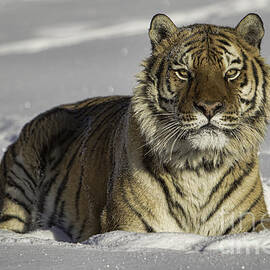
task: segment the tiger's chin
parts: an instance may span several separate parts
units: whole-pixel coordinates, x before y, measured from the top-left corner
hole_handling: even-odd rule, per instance
[[[211,129],[203,129],[193,134],[189,134],[191,135],[187,138],[192,148],[193,148],[197,150],[221,150],[225,148],[229,141],[229,139],[222,130],[216,129],[215,130]]]

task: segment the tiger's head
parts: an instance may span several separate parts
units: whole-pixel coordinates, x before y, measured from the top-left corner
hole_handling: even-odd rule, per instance
[[[135,115],[147,144],[152,152],[168,161],[189,155],[211,153],[234,154],[257,150],[266,130],[266,126],[270,111],[269,102],[269,68],[260,55],[260,46],[264,33],[263,22],[257,14],[247,14],[235,28],[217,26],[205,24],[199,24],[178,28],[174,24],[166,15],[158,14],[152,18],[149,32],[152,48],[152,55],[143,63],[144,69],[138,76],[138,84],[135,90],[132,102]]]

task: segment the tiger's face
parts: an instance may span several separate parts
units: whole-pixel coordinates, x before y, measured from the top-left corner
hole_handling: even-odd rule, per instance
[[[232,45],[224,50],[226,44],[228,44],[224,37],[222,40],[219,35],[212,34],[208,26],[203,28],[198,35],[195,40],[190,40],[173,48],[167,61],[166,82],[162,85],[168,91],[161,91],[159,103],[161,110],[174,113],[178,119],[182,129],[186,131],[185,139],[190,142],[193,147],[202,149],[211,148],[215,148],[222,149],[229,141],[230,134],[241,125],[241,118],[244,114],[245,110],[244,106],[241,106],[240,97],[244,96],[243,87],[247,73],[244,60],[241,54],[241,49]],[[192,42],[193,48],[189,47]],[[187,54],[187,51],[192,52]]]
[[[139,78],[141,83],[140,90],[135,90],[135,104],[143,99],[144,105],[137,106],[137,113],[144,112],[140,117],[142,123],[142,130],[147,134],[149,142],[154,142],[153,148],[167,153],[171,157],[179,151],[187,150],[206,151],[223,151],[235,149],[241,142],[246,149],[251,145],[256,147],[261,140],[265,130],[265,126],[268,115],[268,68],[260,56],[259,47],[264,33],[261,19],[256,14],[250,14],[241,21],[236,28],[221,27],[210,25],[194,25],[178,29],[166,15],[157,15],[153,18],[149,33],[153,49],[152,55],[145,63],[145,71]],[[151,125],[149,119],[153,120]],[[145,116],[148,120],[143,120]]]

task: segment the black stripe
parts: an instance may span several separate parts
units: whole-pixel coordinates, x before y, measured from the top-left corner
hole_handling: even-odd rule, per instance
[[[193,40],[191,40],[181,46],[186,47],[187,47],[191,45],[192,44],[199,42],[199,40],[195,39]]]
[[[17,161],[17,154],[15,152],[15,144],[14,144],[9,148],[10,150],[10,152],[14,162],[18,167],[22,169],[25,174],[29,179],[34,186],[35,187],[38,185],[36,184],[34,179],[32,178],[30,174],[26,169],[21,163]]]
[[[161,75],[164,70],[164,66],[165,62],[164,58],[163,58],[160,63],[157,71],[155,75],[156,75],[157,81],[157,90],[160,91],[162,82],[162,78]]]
[[[81,192],[83,177],[84,166],[81,166],[81,171],[80,175],[78,188],[76,192],[75,200],[76,216],[78,220],[80,217],[79,203]]]
[[[218,55],[222,55],[225,53],[223,51],[219,51],[216,47],[211,47],[210,52],[215,55],[215,54]]]
[[[44,211],[44,205],[46,201],[46,199],[52,187],[53,183],[55,183],[55,178],[56,180],[59,175],[59,173],[58,171],[55,175],[50,178],[51,179],[46,180],[46,182],[44,186],[43,185],[41,190],[40,188],[41,195],[40,193],[38,204],[38,210],[41,215]]]
[[[152,56],[147,59],[147,63],[144,70],[147,77],[146,79],[138,79],[138,83],[143,83],[143,84],[147,83],[151,82],[150,83],[154,84],[154,80],[152,72],[152,68],[153,68],[155,61],[156,63],[156,58]]]
[[[7,155],[7,151],[4,155],[3,159],[2,160],[3,168],[3,172],[2,172],[5,178],[7,177],[7,164],[6,166],[7,160],[6,162]]]
[[[221,61],[222,57],[220,57],[217,55],[213,53],[211,55],[209,52],[209,60],[211,60],[211,62],[215,65],[217,62],[221,68],[223,66],[222,63],[222,59]]]
[[[155,217],[150,208],[146,206],[142,203],[137,203],[137,206],[136,204],[138,211],[140,210],[138,208],[140,207],[141,208],[143,212],[147,212],[147,215],[151,216],[153,218]],[[137,195],[136,197],[136,190],[134,190],[134,186],[132,185],[130,185],[130,191],[132,192],[130,192],[134,202],[139,202],[139,199]]]
[[[204,34],[205,34],[205,31],[200,31],[202,30],[198,31],[192,34],[187,34],[187,36],[186,37],[182,39],[182,43],[186,42],[186,41],[190,40],[197,35]],[[194,40],[196,40],[199,38],[194,38]],[[184,28],[183,30],[185,30]]]
[[[173,181],[173,184],[178,195],[180,195],[182,198],[184,195],[179,186],[176,185],[175,181]]]
[[[241,54],[243,59],[243,65],[242,70],[245,71],[247,70],[247,62],[248,58],[246,54],[245,55],[244,51],[241,50]]]
[[[181,57],[180,61],[183,62],[183,59],[185,56],[187,54],[191,51],[195,49],[197,49],[197,47],[191,47],[185,51],[181,56]]]
[[[246,176],[248,176],[254,167],[255,166],[255,162],[253,160],[251,163],[247,163],[246,170],[243,170],[243,174],[233,181],[233,182],[230,186],[230,187],[227,191],[219,201],[216,206],[210,213],[206,219],[206,222],[210,220],[210,219],[219,209],[224,202],[231,194],[233,192],[239,187]]]
[[[192,59],[201,54],[204,50],[205,49],[198,49],[198,50],[192,53],[191,56]]]
[[[205,171],[210,172],[216,169],[216,167],[214,165],[213,161],[206,160],[203,156],[202,162],[200,164],[199,162],[198,169],[201,168],[203,168]]]
[[[230,45],[226,40],[222,39],[216,39],[216,40],[224,45],[231,47],[231,43]],[[239,58],[239,60],[240,60],[240,59]],[[238,63],[238,62],[237,61],[237,63]]]
[[[252,69],[255,81],[255,88],[257,89],[254,89],[254,95],[251,100],[251,102],[250,100],[251,106],[247,109],[246,113],[247,112],[255,108],[256,104],[256,101],[255,103],[257,96],[257,90],[259,82],[258,73],[257,69],[253,61],[251,62],[252,68]]]
[[[152,56],[147,59],[147,64],[145,68],[146,73],[152,74],[150,73],[152,73],[152,69],[156,61],[156,58]]]
[[[171,68],[172,67],[167,66],[167,69],[165,78],[167,79],[165,79],[166,85],[167,90],[166,88],[166,90],[173,96],[176,94],[172,91],[171,86],[171,81],[169,76],[169,72]]]
[[[25,199],[31,204],[33,204],[33,202],[27,195],[24,189],[10,177],[8,177],[8,181],[7,182],[8,186],[13,187],[21,192]]]
[[[228,49],[221,45],[217,45],[217,47],[221,49],[227,53],[227,54],[232,55],[234,55],[232,53],[228,51]]]
[[[252,102],[252,100],[244,99],[245,98],[240,98],[241,103],[245,103],[243,104],[248,105]]]
[[[169,104],[173,101],[172,100],[166,97],[163,97],[159,92],[158,98],[159,96],[159,101],[160,103],[163,102],[167,104]]]
[[[37,183],[36,185],[35,181],[30,174],[26,169],[23,164],[22,164],[15,159],[14,158],[14,163],[21,169],[22,169],[24,173],[34,186],[35,187],[37,187]]]
[[[35,194],[37,189],[36,188],[36,187],[31,186],[34,184],[26,178],[24,177],[20,177],[16,174],[15,173],[12,169],[11,171],[9,171],[10,174],[19,180],[20,181],[25,183],[23,184],[26,184],[33,194]],[[11,176],[6,176],[9,177],[11,178]]]
[[[166,76],[166,82],[167,90],[170,94],[174,96],[175,94],[171,89],[171,81],[169,77],[170,76]]]
[[[45,147],[45,150],[44,148],[39,151],[39,156],[42,157],[44,166],[43,164],[40,174],[40,178],[42,178],[44,175],[44,169],[46,166],[46,165],[50,164],[50,166],[54,166],[51,164],[57,163],[59,159],[59,158],[51,156],[50,154],[51,149],[53,149],[56,147],[60,148],[61,150],[63,149],[63,145],[73,140],[74,130],[73,132],[66,130],[65,130],[61,133],[61,137],[59,139],[59,134],[50,136],[50,141],[54,142],[49,146],[51,147]]]
[[[62,162],[66,157],[65,153],[73,142],[73,145],[76,141],[80,141],[84,136],[84,133],[83,133],[81,128],[78,128],[77,133],[75,136],[73,133],[72,136],[66,137],[68,138],[63,138],[63,144],[68,142],[69,140],[70,142],[70,144],[66,146],[67,147],[61,149],[60,157],[53,162],[53,159],[51,162],[53,163],[49,164],[49,170],[51,171],[55,171],[57,168]],[[59,145],[61,142],[56,146],[60,146],[61,148],[61,145]],[[79,136],[76,135],[78,135],[79,133]]]
[[[233,224],[228,227],[223,234],[223,235],[228,234],[232,231],[232,229],[236,227],[247,215],[252,209],[253,208],[255,207],[261,198],[263,194],[262,190],[259,195],[254,201],[248,209],[235,220]]]
[[[248,84],[247,74],[245,72],[244,76],[244,80],[240,83],[240,87],[242,88]]]
[[[64,156],[66,155],[61,153],[60,157],[52,164],[50,164],[50,171],[55,171],[57,168],[61,163],[66,156]],[[80,138],[81,137],[83,136],[81,132]]]
[[[181,205],[177,202],[173,202],[172,198],[171,198],[169,190],[164,180],[160,177],[156,176],[155,178],[158,182],[163,190],[167,203],[169,210],[170,215],[171,215],[176,222],[178,224],[179,228],[183,229],[183,227],[180,221],[173,211],[173,208],[176,208],[180,210],[185,219],[187,219],[186,214],[184,211],[184,210]]]
[[[184,166],[185,167],[181,170],[185,170],[189,171],[196,172],[197,176],[200,177],[200,165],[199,165],[195,167],[193,167],[193,165],[188,162],[190,161],[186,160]]]
[[[135,213],[135,214],[140,220],[144,226],[147,233],[148,232],[155,232],[155,231],[151,225],[145,220],[141,213],[140,213],[131,205],[129,200],[128,199],[126,195],[126,191],[123,186],[124,182],[124,180],[122,179],[120,187],[121,192],[122,196],[123,199],[125,204],[129,207],[131,211]]]
[[[22,219],[19,217],[14,215],[4,214],[4,215],[0,217],[0,223],[6,222],[11,220],[14,219],[15,219],[20,222],[24,224],[26,224],[26,222]]]
[[[260,67],[263,74],[263,82],[262,86],[263,94],[263,102],[265,105],[266,101],[266,91],[267,83],[265,78],[269,76],[268,75],[264,68],[264,65],[262,61],[257,58],[255,58],[255,59],[257,63]]]
[[[225,34],[218,31],[219,32],[213,32],[210,34],[216,35],[220,37],[222,37],[229,41],[229,42],[233,43],[228,35]],[[229,34],[231,34],[230,32]]]
[[[63,193],[65,191],[66,187],[66,185],[69,179],[69,175],[72,168],[73,164],[74,161],[77,156],[78,151],[80,150],[80,145],[75,152],[73,154],[67,166],[65,175],[62,180],[59,186],[58,185],[57,193],[55,199],[54,206],[54,210],[49,219],[49,223],[48,221],[49,226],[52,225],[56,217],[57,212],[59,203]]]
[[[63,201],[62,200],[59,213],[58,217],[60,225],[61,224],[63,224],[63,220],[65,216],[65,207],[66,203],[67,202]]]
[[[66,156],[66,155],[62,153],[66,153],[67,149],[71,146],[69,145],[75,141],[78,140],[83,136],[83,132],[81,132],[81,127],[78,127],[76,131],[77,134],[71,133],[72,134],[68,133],[66,134],[68,135],[63,137],[63,133],[61,134],[61,138],[59,141],[59,136],[56,137],[57,141],[57,145],[55,146],[59,147],[60,145],[61,150],[60,157],[57,158],[59,159],[56,159],[49,161],[48,168],[49,166],[50,171],[55,171],[59,165],[63,160]],[[68,143],[66,142],[70,141],[70,144],[68,145],[64,146],[66,147],[64,149],[62,145]],[[79,135],[77,138],[76,136],[79,134]],[[51,139],[52,141],[52,138]]]
[[[257,226],[262,223],[262,220],[259,220],[257,221],[253,224],[251,226],[247,231],[247,232],[251,232],[255,231]]]
[[[201,38],[203,39],[194,39],[189,41],[182,45],[180,46],[187,47],[195,43],[198,43],[199,41],[200,46],[204,41],[205,43],[206,38]]]
[[[219,182],[215,185],[211,191],[209,196],[207,200],[203,206],[202,205],[201,209],[206,207],[207,203],[208,205],[209,203],[212,199],[212,198],[214,195],[219,189],[224,180],[227,176],[231,174],[235,167],[235,164],[229,168],[222,177]]]
[[[162,94],[158,93],[158,97],[159,105],[162,109],[168,112],[175,112],[175,99],[169,99],[162,96],[160,95]]]
[[[249,191],[248,194],[245,195],[240,202],[236,205],[235,205],[233,209],[235,209],[241,205],[248,197],[249,199],[249,197],[254,191],[258,183],[256,180],[252,187]]]
[[[8,193],[6,193],[5,196],[7,198],[21,207],[24,208],[25,211],[30,215],[31,215],[31,212],[29,207],[23,202],[19,201],[19,200],[14,198]]]
[[[259,81],[257,68],[256,67],[253,61],[251,62],[252,66],[252,69],[255,80],[256,89],[257,89]]]
[[[83,233],[85,229],[87,221],[87,217],[86,216],[82,224],[79,232],[77,237],[76,238],[76,242],[78,242],[80,240],[81,236]]]
[[[155,231],[152,226],[151,226],[143,219],[141,219],[145,227],[145,228],[148,233],[155,232]]]
[[[236,63],[241,64],[241,61],[239,57],[238,58],[231,61],[231,64]]]
[[[248,194],[246,194],[243,198],[231,211],[235,211],[233,210],[235,209],[241,205],[244,201],[246,201],[247,198],[249,198],[250,194],[254,191],[258,183],[257,180],[253,185],[251,189],[252,190],[249,190]],[[234,227],[240,222],[240,219],[238,223],[237,220],[239,219],[237,219],[235,224],[231,226],[229,226],[229,227],[225,232],[224,234],[226,234],[230,232],[233,228]]]

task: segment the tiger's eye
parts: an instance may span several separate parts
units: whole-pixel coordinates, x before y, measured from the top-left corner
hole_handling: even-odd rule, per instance
[[[237,78],[240,74],[240,70],[236,69],[231,69],[227,71],[225,75],[225,78],[228,80],[233,80]]]
[[[188,70],[184,69],[180,69],[174,72],[176,73],[176,74],[179,79],[184,80],[188,80],[190,77],[190,72]]]

